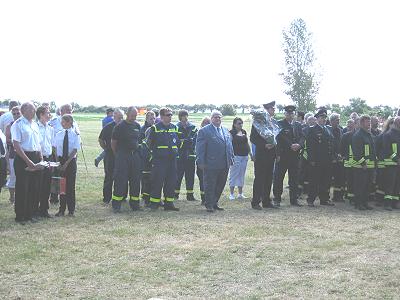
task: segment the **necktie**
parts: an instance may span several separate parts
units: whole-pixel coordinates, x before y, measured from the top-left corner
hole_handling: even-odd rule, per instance
[[[2,140],[0,138],[0,150],[1,156],[5,155],[5,148]]]
[[[65,162],[68,158],[69,153],[68,155],[69,150],[68,148],[69,144],[68,139],[68,132],[66,129],[65,132],[63,143],[63,155],[62,157]]]

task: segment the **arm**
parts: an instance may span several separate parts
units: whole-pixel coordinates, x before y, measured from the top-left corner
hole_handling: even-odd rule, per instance
[[[354,134],[353,138],[352,139],[352,145],[353,155],[355,163],[359,165],[366,166],[364,154],[364,145],[362,137],[358,134]]]
[[[106,144],[104,140],[100,138],[98,140],[100,147],[104,150],[106,150]]]
[[[35,169],[35,164],[30,160],[22,149],[20,145],[20,142],[14,140],[13,143],[14,148],[17,154],[18,155],[22,158],[27,165],[29,169]]]
[[[207,142],[205,134],[204,129],[200,129],[198,132],[197,136],[196,145],[195,152],[196,150],[196,160],[197,164],[200,169],[204,169],[205,167],[206,154]]]

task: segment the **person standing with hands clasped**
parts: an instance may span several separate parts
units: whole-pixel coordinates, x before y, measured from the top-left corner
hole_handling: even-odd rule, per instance
[[[39,181],[40,177],[37,172],[44,168],[39,164],[42,160],[39,129],[37,123],[33,121],[35,114],[35,108],[32,102],[27,102],[21,105],[21,109],[22,117],[16,120],[11,127],[11,133],[13,144],[16,154],[14,161],[14,167],[16,176],[15,193],[15,204],[16,222],[23,224],[27,221],[37,222],[37,219],[33,218],[33,212],[34,204],[38,195]]]
[[[63,130],[59,131],[55,136],[53,144],[55,151],[56,161],[60,163],[60,167],[61,175],[66,178],[66,191],[65,195],[60,195],[60,205],[58,213],[54,216],[59,217],[64,216],[66,208],[68,207],[68,216],[73,216],[75,211],[75,185],[77,168],[77,164],[76,160],[77,152],[80,147],[80,138],[72,127],[74,121],[72,115],[66,114],[61,117],[61,123]]]

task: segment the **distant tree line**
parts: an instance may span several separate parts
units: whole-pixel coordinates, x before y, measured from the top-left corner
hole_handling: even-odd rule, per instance
[[[340,114],[344,118],[349,117],[352,112],[356,112],[359,114],[368,114],[381,117],[386,118],[395,114],[397,110],[397,108],[386,105],[368,106],[367,101],[360,98],[350,98],[348,105],[342,105],[333,103],[324,105],[328,112],[335,112]],[[223,115],[232,116],[239,114],[247,113],[253,109],[259,108],[259,105],[249,104],[223,104],[219,106],[212,104],[196,104],[192,105],[188,104],[172,104],[167,106],[177,113],[180,109],[185,109],[192,113],[210,113],[212,110],[217,109],[221,111]],[[105,113],[106,110],[113,106],[96,106],[92,105],[86,106],[82,106],[75,102],[71,102],[75,112],[82,113]],[[138,107],[148,110],[155,108],[160,109],[163,105],[156,104],[150,104]],[[0,106],[7,109],[10,100],[8,99],[0,101]],[[284,109],[284,105],[278,103],[276,106],[278,113],[283,113]],[[52,113],[55,112],[57,107],[54,101],[49,102]],[[32,101],[37,105],[42,104],[38,101]],[[120,107],[126,111],[127,107]]]

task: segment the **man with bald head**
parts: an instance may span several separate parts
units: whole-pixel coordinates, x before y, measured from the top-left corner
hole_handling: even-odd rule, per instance
[[[126,118],[114,127],[111,138],[111,148],[115,157],[114,178],[114,191],[112,197],[112,208],[115,213],[119,213],[121,208],[121,204],[126,193],[126,187],[129,182],[129,202],[131,209],[135,211],[140,210],[140,204],[139,200],[140,188],[141,161],[139,150],[140,125],[136,120],[137,114],[137,110],[133,105],[127,109]]]
[[[398,208],[399,199],[400,191],[400,116],[396,116],[394,120],[393,124],[390,130],[383,135],[384,154],[385,170],[385,179],[386,183],[384,207],[388,210],[390,210],[393,208]]]
[[[32,102],[27,102],[21,105],[21,111],[22,117],[16,120],[11,127],[11,133],[13,145],[16,153],[14,161],[14,165],[16,177],[15,194],[15,205],[16,221],[24,225],[26,221],[37,222],[33,217],[34,204],[37,202],[40,175],[36,171],[43,169],[38,163],[42,161],[41,146],[41,141],[38,124],[34,122],[35,112],[35,107]]]

